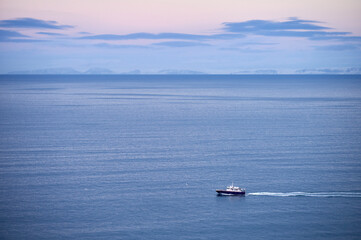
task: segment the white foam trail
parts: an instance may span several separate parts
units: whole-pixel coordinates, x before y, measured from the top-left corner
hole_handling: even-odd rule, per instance
[[[246,195],[257,196],[267,196],[286,197],[295,197],[299,196],[310,197],[346,197],[361,198],[361,192],[290,192],[286,193],[278,192],[255,192],[253,193],[249,193]]]

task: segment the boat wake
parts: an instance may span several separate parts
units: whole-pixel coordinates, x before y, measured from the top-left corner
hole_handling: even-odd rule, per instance
[[[253,196],[266,196],[285,197],[330,197],[357,198],[361,198],[361,192],[290,192],[286,193],[276,192],[255,192],[253,193],[249,193],[246,195]]]

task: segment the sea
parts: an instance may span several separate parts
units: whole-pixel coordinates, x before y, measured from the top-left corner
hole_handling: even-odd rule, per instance
[[[361,239],[361,75],[0,75],[0,239],[157,239],[161,240],[180,239]],[[233,184],[246,189],[246,196],[218,196],[215,190]]]

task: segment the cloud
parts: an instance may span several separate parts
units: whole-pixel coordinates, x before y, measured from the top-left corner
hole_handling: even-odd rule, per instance
[[[245,33],[265,31],[273,31],[296,30],[325,30],[330,28],[317,25],[318,21],[303,20],[295,18],[292,18],[287,21],[282,22],[278,22],[265,20],[253,20],[242,22],[228,22],[224,23],[224,29],[228,32],[241,32]]]
[[[12,40],[4,41],[5,42],[20,43],[27,43],[42,42],[50,42],[46,40],[30,39],[10,39]]]
[[[82,34],[85,35],[92,34],[89,32],[81,31],[83,32],[78,32],[78,34]]]
[[[152,33],[142,32],[121,35],[117,34],[104,34],[83,36],[76,39],[99,40],[113,41],[120,40],[136,40],[140,39],[155,40],[183,40],[198,41],[221,40],[225,40],[240,39],[252,35],[270,37],[289,37],[308,38],[309,40],[320,41],[328,40],[345,41],[361,41],[361,37],[355,36],[350,36],[351,32],[344,32],[330,31],[332,28],[321,25],[320,21],[304,20],[293,17],[283,21],[257,20],[253,20],[241,22],[229,22],[223,23],[224,27],[221,29],[226,32],[219,34],[212,34],[206,35],[198,34],[176,33],[160,33],[156,34]],[[161,43],[158,45],[168,45],[165,43]]]
[[[265,46],[278,45],[279,43],[261,42],[244,42],[239,45],[246,46],[252,45],[257,46]]]
[[[361,37],[359,36],[315,36],[308,39],[311,39],[309,40],[322,41],[335,40],[345,42],[361,42]]]
[[[264,36],[285,37],[297,37],[308,38],[311,40],[323,40],[358,41],[360,37],[346,36],[352,33],[348,32],[327,31],[331,29],[331,28],[319,25],[320,22],[316,21],[308,20],[304,20],[296,18],[290,18],[285,21],[254,20],[242,22],[229,22],[223,23],[224,27],[223,30],[233,33],[251,34],[256,35]]]
[[[342,51],[360,49],[359,45],[354,44],[361,42],[361,36],[352,36],[350,32],[342,32],[332,31],[331,27],[322,26],[322,22],[300,19],[293,17],[283,21],[259,20],[253,20],[241,22],[229,22],[223,23],[223,32],[216,34],[200,34],[178,33],[167,32],[161,33],[152,33],[142,32],[127,34],[99,34],[97,35],[86,32],[79,32],[71,39],[84,40],[98,40],[111,41],[134,40],[153,40],[157,42],[149,45],[99,43],[91,46],[112,49],[139,48],[155,48],[156,46],[177,48],[188,47],[218,46],[218,49],[228,51],[257,52],[262,52],[267,51],[267,45],[274,45],[279,43],[268,43],[271,37],[284,37],[305,38],[314,41],[328,41],[330,40],[352,44],[341,45],[319,46],[314,47],[315,50]],[[38,31],[36,34],[50,36],[66,36],[63,34],[50,31],[74,27],[69,25],[61,25],[55,21],[47,21],[31,18],[16,18],[18,19],[0,20],[0,27],[7,28],[24,28],[45,29],[42,31]],[[5,42],[39,42],[44,40],[38,40],[25,35],[19,32],[7,30],[1,30],[0,35],[0,41]],[[234,40],[240,39],[244,39],[240,41],[231,41],[231,47],[219,41]],[[252,45],[256,46],[253,50]],[[46,29],[52,29],[48,31]],[[264,43],[259,41],[265,41]]]
[[[0,20],[0,27],[9,28],[33,28],[38,29],[36,28],[51,29],[62,29],[73,28],[73,26],[69,25],[60,25],[55,21],[46,21],[38,19],[30,18],[19,18],[15,19],[5,20]]]
[[[342,44],[340,45],[333,45],[319,46],[315,46],[316,51],[317,50],[326,51],[349,51],[360,50],[360,46],[355,44]]]
[[[194,40],[202,38],[200,35],[187,34],[177,33],[162,33],[158,34],[146,33],[134,33],[132,34],[123,35],[109,34],[105,34],[89,36],[80,37],[80,39],[84,39],[105,40],[127,40],[146,39],[150,39],[154,40],[159,39],[183,39]]]
[[[140,39],[161,40],[165,39],[184,40],[210,40],[223,39],[242,38],[246,36],[242,34],[228,34],[230,33],[224,34],[202,35],[193,34],[179,33],[158,33],[160,34],[147,33],[141,32],[143,33],[136,33],[123,35],[109,34],[105,34],[95,35],[80,37],[79,39],[102,40],[135,40]]]
[[[244,48],[232,47],[221,47],[223,48],[218,48],[218,50],[223,51],[236,52],[249,53],[253,54],[255,53],[259,53],[274,52],[274,50],[266,49],[256,49],[248,47]]]
[[[19,37],[30,37],[28,36],[27,36],[15,31],[5,30],[0,30],[0,39],[10,39],[16,37],[14,38]]]
[[[297,37],[314,38],[327,36],[342,35],[351,34],[347,32],[334,32],[316,31],[260,31],[255,34],[265,36],[288,37]]]
[[[136,48],[149,48],[148,46],[138,45],[132,45],[128,44],[130,45],[124,44],[114,44],[102,43],[98,43],[100,44],[95,44],[92,46],[103,48],[115,49],[119,49]]]
[[[212,46],[209,44],[201,43],[197,42],[177,41],[169,41],[167,42],[161,42],[152,44],[148,46],[144,45],[140,45],[122,44],[112,44],[104,43],[94,44],[93,46],[101,48],[118,49],[141,48],[139,49],[149,49],[153,46],[175,47],[185,47],[204,46]]]
[[[178,41],[169,41],[165,42],[155,43],[153,45],[161,46],[172,47],[187,47],[204,46],[212,46],[209,44],[202,43],[196,42]]]
[[[36,33],[41,35],[56,36],[64,36],[64,34],[57,33],[47,32],[38,32]]]
[[[5,30],[1,30],[0,28],[0,42],[12,42],[16,43],[33,42],[43,42],[46,40],[42,40],[32,39],[28,36],[15,31]]]

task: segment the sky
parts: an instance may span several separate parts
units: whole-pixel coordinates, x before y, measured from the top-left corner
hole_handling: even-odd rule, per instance
[[[85,71],[90,68],[106,68],[116,73],[125,73],[138,70],[144,73],[156,73],[170,71],[195,71],[218,74],[231,73],[361,73],[361,0],[185,0],[0,0],[0,74],[15,71],[54,68],[72,68],[79,71]]]

